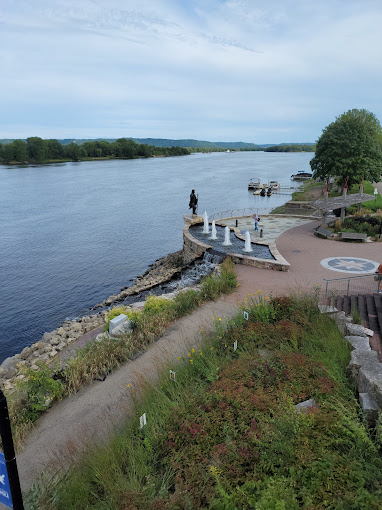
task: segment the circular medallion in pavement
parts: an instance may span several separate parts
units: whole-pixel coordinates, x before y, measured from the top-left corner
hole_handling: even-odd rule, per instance
[[[378,269],[379,263],[371,260],[361,258],[353,257],[331,257],[322,260],[321,265],[328,269],[335,271],[342,272],[357,274],[361,274],[374,273]]]

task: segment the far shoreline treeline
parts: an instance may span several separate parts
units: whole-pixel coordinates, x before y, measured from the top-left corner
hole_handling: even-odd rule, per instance
[[[316,147],[312,144],[280,144],[275,146],[263,145],[262,146],[243,142],[209,142],[194,140],[140,139],[123,138],[106,140],[102,139],[93,140],[85,139],[74,140],[70,139],[59,140],[55,139],[43,139],[39,137],[30,137],[25,140],[21,139],[12,140],[6,139],[0,140],[0,164],[55,163],[59,162],[113,159],[126,159],[175,156],[189,155],[193,152],[223,152],[246,151],[285,152],[314,152]]]
[[[144,144],[139,144],[130,139],[123,138],[119,139],[112,143],[105,141],[88,141],[82,144],[78,144],[75,142],[65,145],[61,144],[57,139],[50,139],[46,140],[38,137],[31,137],[26,140],[14,140],[12,143],[0,144],[0,162],[7,164],[48,163],[55,162],[78,161],[119,158],[124,159],[175,156],[189,155],[191,150],[181,147],[160,147]]]
[[[307,144],[306,145],[302,144],[292,144],[288,145],[284,144],[282,145],[278,145],[264,148],[264,152],[315,152],[316,147],[315,145]]]

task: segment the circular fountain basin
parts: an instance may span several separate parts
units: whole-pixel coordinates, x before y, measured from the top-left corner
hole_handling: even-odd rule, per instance
[[[203,224],[196,224],[189,227],[190,234],[196,239],[210,246],[219,253],[236,253],[245,255],[249,255],[244,250],[246,242],[240,239],[231,231],[230,236],[231,245],[223,245],[225,237],[225,228],[216,224],[217,240],[211,239],[211,233],[207,234],[203,232]],[[268,246],[255,243],[251,243],[252,253],[251,251],[249,256],[268,260],[275,260],[275,258],[272,254]]]

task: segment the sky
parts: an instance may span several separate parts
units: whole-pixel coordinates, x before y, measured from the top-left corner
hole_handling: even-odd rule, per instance
[[[158,138],[265,143],[315,142],[329,123],[348,109],[365,108],[382,120],[382,4],[379,0],[115,0],[0,0],[0,138],[26,138],[33,135],[48,138]]]

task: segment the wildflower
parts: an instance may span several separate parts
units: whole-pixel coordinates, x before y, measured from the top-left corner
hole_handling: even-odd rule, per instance
[[[127,384],[127,387],[130,387],[130,384]]]
[[[221,321],[221,318],[217,319],[220,321]]]
[[[193,359],[188,360],[190,361],[190,364],[193,364]]]
[[[191,350],[191,353],[194,353],[195,351],[195,349],[193,347]]]
[[[187,356],[188,357],[190,358],[191,357],[191,353],[188,353]]]
[[[181,360],[182,358],[180,356],[176,359]]]

